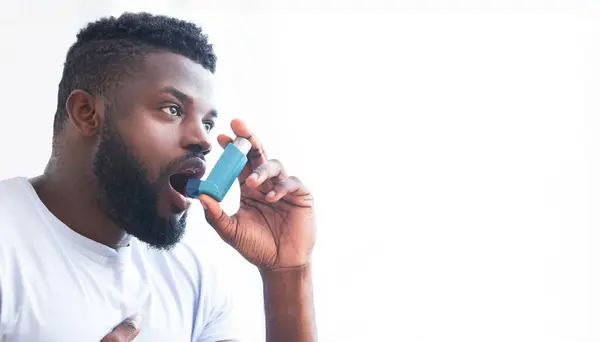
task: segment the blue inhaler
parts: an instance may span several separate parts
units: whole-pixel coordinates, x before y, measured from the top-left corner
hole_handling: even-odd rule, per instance
[[[187,195],[192,198],[196,198],[202,194],[207,194],[220,203],[235,181],[246,164],[248,160],[246,154],[251,150],[251,142],[245,138],[237,137],[234,141],[228,144],[212,170],[206,180],[191,179],[187,182],[186,189]]]

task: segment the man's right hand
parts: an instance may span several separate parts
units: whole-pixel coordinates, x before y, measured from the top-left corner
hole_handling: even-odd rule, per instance
[[[116,327],[107,335],[99,342],[129,342],[133,341],[138,334],[140,330],[141,316],[133,316],[128,318],[121,323]]]

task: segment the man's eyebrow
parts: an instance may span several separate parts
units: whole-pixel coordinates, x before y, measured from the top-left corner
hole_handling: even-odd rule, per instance
[[[160,89],[159,93],[166,93],[170,94],[178,99],[179,101],[184,102],[189,104],[194,103],[194,101],[191,96],[188,95],[173,87],[169,86]],[[213,109],[207,114],[211,117],[216,118],[218,117],[218,112],[214,109]]]
[[[178,99],[179,101],[184,102],[189,104],[194,102],[191,96],[188,95],[171,86],[166,86],[168,87],[164,87],[159,90],[159,93],[167,93],[172,95]]]

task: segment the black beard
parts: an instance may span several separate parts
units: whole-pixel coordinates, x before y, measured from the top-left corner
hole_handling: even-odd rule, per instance
[[[97,152],[93,164],[93,171],[99,184],[102,205],[104,210],[111,220],[127,233],[155,248],[161,250],[169,250],[179,242],[185,233],[186,226],[187,212],[185,212],[178,221],[175,216],[161,217],[158,210],[159,184],[167,182],[168,178],[167,170],[161,170],[156,182],[152,183],[147,180],[148,172],[130,151],[115,128],[107,121],[104,126]]]

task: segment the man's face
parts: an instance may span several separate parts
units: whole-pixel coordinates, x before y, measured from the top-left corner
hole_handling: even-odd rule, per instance
[[[208,138],[208,133],[214,125],[215,115],[213,97],[213,75],[201,66],[184,57],[169,53],[153,53],[146,58],[145,72],[121,87],[115,106],[107,106],[101,135],[94,161],[93,169],[101,188],[104,210],[126,232],[156,248],[167,249],[175,245],[182,237],[186,227],[186,211],[192,201],[183,195],[188,178],[200,178],[205,170],[204,156],[211,148]]]

